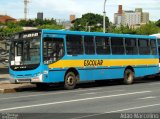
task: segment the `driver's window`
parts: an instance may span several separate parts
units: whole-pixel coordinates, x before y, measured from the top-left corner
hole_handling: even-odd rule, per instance
[[[64,56],[64,43],[63,38],[44,38],[44,42],[43,46],[44,50],[43,48],[43,54],[44,64],[49,64],[55,62]]]

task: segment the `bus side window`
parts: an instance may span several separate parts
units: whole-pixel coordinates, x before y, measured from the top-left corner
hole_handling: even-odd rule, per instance
[[[96,50],[97,54],[110,54],[110,46],[109,37],[97,37],[95,38],[96,42]]]
[[[125,39],[117,37],[112,37],[111,40],[112,55],[113,54],[124,54],[124,49],[123,40]]]
[[[83,48],[82,36],[78,35],[67,35],[66,39],[68,40],[66,40],[67,44],[67,54],[70,55],[79,55],[84,53]]]
[[[156,40],[152,40],[151,38],[150,42],[151,46],[151,51],[152,55],[156,55],[157,53],[156,44]]]
[[[143,55],[147,55],[150,54],[150,46],[149,39],[139,39],[138,42],[139,50],[139,54]]]
[[[95,54],[95,48],[94,37],[92,36],[84,36],[84,42],[85,54]]]
[[[134,55],[135,53],[135,55],[139,53],[138,52],[136,40],[134,37],[134,39],[132,38],[126,38],[125,41],[126,54],[130,55]]]
[[[64,56],[64,43],[63,38],[44,38],[43,49],[43,53],[44,63],[48,63],[46,64],[52,63],[58,60]]]

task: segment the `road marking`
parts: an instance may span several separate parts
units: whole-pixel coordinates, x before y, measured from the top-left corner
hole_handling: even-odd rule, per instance
[[[150,85],[160,85],[160,83],[150,83],[152,84],[147,84]]]
[[[140,100],[151,99],[158,98],[155,96],[150,96],[150,97],[138,98]]]
[[[76,93],[81,92],[90,91],[94,90],[92,91],[97,90],[95,91],[103,89],[104,90],[103,88],[97,88],[95,89],[90,89],[84,90],[86,89],[81,90],[83,89],[79,89],[72,91],[66,91],[54,93],[49,93],[41,92],[45,94],[30,95],[22,96],[15,97],[5,98],[0,98],[0,100],[6,100],[9,99],[7,100],[12,99],[25,98],[34,97],[41,96],[50,95],[63,94],[71,93],[78,92]]]
[[[100,93],[111,92],[117,92],[126,91],[124,90],[113,90],[111,91],[100,91],[88,93],[78,94],[79,95],[91,95]]]
[[[31,105],[26,106],[14,107],[10,108],[0,109],[0,112],[5,111],[7,111],[19,109],[30,108],[44,106],[53,105],[57,104],[61,104],[75,102],[83,101],[90,100],[100,99],[107,98],[115,97],[124,96],[132,95],[139,94],[149,93],[152,91],[140,91],[142,92],[138,91],[140,92],[133,92],[120,94],[112,95],[103,96],[97,97],[86,98],[80,99],[70,100],[66,101],[54,102],[41,104]]]
[[[71,118],[72,119],[79,119],[91,117],[103,115],[109,113],[118,113],[119,112],[132,110],[145,108],[157,106],[160,106],[160,103],[156,104],[148,105],[143,106],[135,107],[123,109],[112,111],[106,112],[99,114],[88,115],[79,117]]]
[[[96,92],[92,92],[90,93],[78,94],[79,95],[92,95],[98,93]]]

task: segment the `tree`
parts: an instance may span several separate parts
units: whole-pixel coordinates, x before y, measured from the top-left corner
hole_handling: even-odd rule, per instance
[[[160,19],[156,22],[156,26],[160,27]]]
[[[130,26],[125,26],[121,25],[120,27],[115,27],[117,26],[110,25],[111,28],[109,32],[115,33],[126,34],[136,34],[136,30],[132,28],[128,27]]]
[[[6,34],[10,34],[15,33],[21,31],[22,31],[22,27],[21,27],[18,25],[16,24],[18,23],[8,22],[5,24],[5,27],[2,27],[0,30],[1,33]]]
[[[159,26],[155,26],[157,25],[153,22],[150,22],[145,25],[140,26],[142,27],[136,29],[136,33],[138,34],[145,35],[149,35],[154,34],[159,32],[160,30],[158,27]]]
[[[57,30],[60,29],[64,29],[63,26],[59,25],[52,24],[54,25],[46,25],[38,26],[38,29],[53,29]]]
[[[103,16],[98,14],[91,13],[87,13],[87,14],[82,15],[82,18],[79,18],[74,21],[74,25],[71,29],[71,30],[84,31],[88,31],[90,27],[90,31],[103,31],[102,27],[103,23]],[[109,26],[109,20],[107,16],[106,18],[106,26],[107,30]]]
[[[43,19],[38,19],[30,20],[32,19],[26,20],[20,20],[18,23],[18,25],[22,26],[25,27],[23,26],[28,27],[35,27],[45,25],[54,25],[52,24],[56,25],[57,24],[56,21],[56,19],[55,21],[52,17],[52,19],[47,19],[41,20]]]

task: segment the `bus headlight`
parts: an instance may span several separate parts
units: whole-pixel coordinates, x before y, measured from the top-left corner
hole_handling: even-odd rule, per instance
[[[43,74],[39,74],[38,76],[32,78],[31,81],[32,82],[43,82]]]

